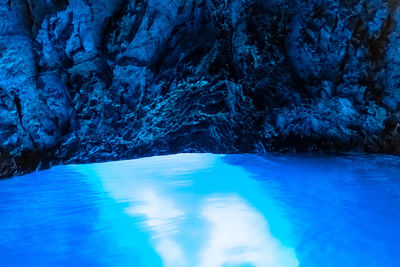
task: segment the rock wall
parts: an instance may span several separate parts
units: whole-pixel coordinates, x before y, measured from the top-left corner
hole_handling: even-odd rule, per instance
[[[400,1],[394,0],[107,0],[0,0],[0,176],[9,176],[60,163],[102,161],[178,152],[210,152],[227,153],[281,151],[322,151],[326,152],[349,151],[383,153],[400,153]]]

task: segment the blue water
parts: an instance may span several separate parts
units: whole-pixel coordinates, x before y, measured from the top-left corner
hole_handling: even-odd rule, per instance
[[[0,181],[0,266],[165,266],[170,267],[259,266],[400,266],[400,158],[385,156],[300,157],[290,156],[277,156],[263,157],[252,155],[182,154],[100,164],[61,166],[49,170]]]

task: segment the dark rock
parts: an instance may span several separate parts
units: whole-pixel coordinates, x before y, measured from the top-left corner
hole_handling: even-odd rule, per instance
[[[400,153],[400,2],[389,0],[307,0],[294,1],[266,0],[143,0],[89,0],[49,1],[14,0],[0,2],[0,177],[10,176],[60,163],[114,160],[150,155],[183,152],[208,152],[227,153],[281,151],[299,151]]]

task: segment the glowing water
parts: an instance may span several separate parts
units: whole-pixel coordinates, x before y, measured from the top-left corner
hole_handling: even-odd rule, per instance
[[[72,266],[165,266],[170,267],[263,266],[397,266],[400,259],[400,159],[392,157],[334,157],[320,158],[274,157],[265,158],[252,155],[181,154],[100,164],[65,166],[21,177],[0,181],[0,265],[11,266]]]

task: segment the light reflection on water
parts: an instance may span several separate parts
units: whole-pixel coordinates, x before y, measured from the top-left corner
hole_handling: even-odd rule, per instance
[[[400,160],[394,157],[332,157],[324,158],[274,157],[264,158],[252,155],[181,154],[99,164],[65,166],[0,182],[0,258],[1,266],[69,266],[73,264],[83,266],[125,266],[210,267],[224,266],[396,266],[400,259]]]
[[[245,190],[255,192],[256,184],[243,169],[237,166],[231,166],[223,162],[220,156],[208,154],[182,154],[163,157],[139,159],[133,162],[126,161],[110,163],[105,165],[88,165],[84,167],[79,167],[82,172],[89,172],[89,176],[94,177],[102,182],[105,190],[116,200],[129,204],[125,211],[129,216],[142,216],[141,227],[150,234],[154,248],[161,257],[164,266],[170,267],[191,266],[207,267],[220,266],[297,266],[298,264],[293,248],[284,247],[279,240],[271,235],[266,218],[240,195],[240,191]]]

